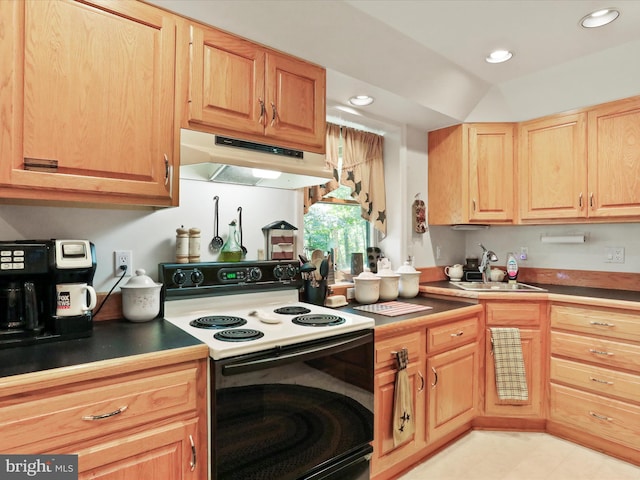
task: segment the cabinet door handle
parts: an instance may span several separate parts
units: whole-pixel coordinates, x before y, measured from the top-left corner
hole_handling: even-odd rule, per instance
[[[165,181],[164,183],[166,186],[169,180],[169,163],[167,154],[164,154],[165,172]]]
[[[472,211],[475,212],[476,210],[476,203],[475,199],[472,199]]]
[[[273,112],[272,117],[271,124],[272,128],[275,124],[277,119],[277,110],[276,106],[272,101],[271,104]]]
[[[264,121],[266,112],[266,108],[264,100],[261,98],[259,98],[258,101],[260,105],[260,110],[259,123],[263,125],[264,125]]]
[[[431,367],[432,370],[434,374],[434,383],[431,384],[431,387],[434,388],[437,386],[438,380],[438,375],[436,369],[433,367]]]
[[[601,415],[595,412],[591,411],[590,410],[589,414],[594,417],[600,420],[602,420],[609,421],[609,422],[613,421],[613,418],[607,416]]]
[[[105,414],[93,415],[84,416],[83,415],[82,420],[91,421],[99,420],[111,417],[119,414],[127,410],[128,406],[123,406],[112,412],[106,413]]]
[[[424,389],[425,385],[425,381],[424,376],[420,373],[422,372],[418,371],[418,375],[421,381],[421,385],[419,389],[418,388],[418,392],[422,392]]]
[[[593,325],[598,326],[615,327],[615,324],[606,322],[590,321],[590,324]]]
[[[609,356],[613,356],[614,354],[609,352],[596,350],[597,349],[589,349],[589,352],[593,354],[600,355]]]
[[[609,385],[613,385],[614,383],[615,382],[604,380],[599,379],[592,377],[590,377],[590,380],[594,382]]]
[[[584,193],[580,192],[579,197],[579,208],[582,209],[583,205],[583,194]]]
[[[590,199],[590,206],[592,210],[594,206],[594,204],[593,199],[594,201],[594,196],[593,192],[591,192],[589,197]]]
[[[462,331],[458,331],[460,332],[450,334],[451,337],[458,337],[462,336],[464,332]]]
[[[197,461],[196,460],[196,450],[194,441],[192,435],[189,435],[189,441],[190,439],[192,457],[190,463],[190,470],[193,471],[195,470]]]

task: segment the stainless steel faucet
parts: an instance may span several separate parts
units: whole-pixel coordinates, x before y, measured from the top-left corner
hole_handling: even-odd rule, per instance
[[[490,280],[490,262],[494,262],[498,261],[497,255],[492,251],[486,249],[480,242],[479,246],[483,249],[483,252],[481,262],[479,266],[479,270],[482,275],[482,279],[483,283],[487,283],[487,276]]]

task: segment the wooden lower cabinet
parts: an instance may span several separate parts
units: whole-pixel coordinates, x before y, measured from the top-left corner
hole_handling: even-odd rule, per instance
[[[207,478],[197,476],[195,472],[199,461],[206,463],[206,456],[198,458],[195,445],[199,423],[195,418],[184,422],[177,422],[129,436],[76,451],[79,456],[79,480],[92,479],[110,480],[127,479],[145,479],[160,478],[176,480]]]
[[[431,326],[427,316],[424,323],[416,322],[415,327],[398,334],[376,334],[376,362],[374,411],[375,415],[374,442],[374,452],[371,465],[371,479],[384,480],[396,478],[404,471],[470,429],[472,419],[479,412],[480,352],[479,334],[482,330],[481,326],[482,306],[476,305]],[[409,352],[409,364],[407,368],[411,388],[415,423],[415,433],[410,439],[394,447],[392,425],[396,375],[397,371],[394,352],[406,347]]]
[[[431,379],[428,383],[427,403],[428,417],[428,437],[429,443],[435,441],[471,421],[478,412],[478,397],[480,377],[479,372],[479,344],[475,342],[462,347],[430,357],[427,362],[427,371]]]
[[[106,361],[95,367],[90,364],[4,378],[0,384],[0,452],[7,454],[78,454],[79,479],[125,479],[206,480],[208,470],[207,449],[207,347],[193,347],[165,352],[163,356],[135,356]]]
[[[548,430],[552,433],[634,463],[640,465],[640,312],[620,309],[554,303],[550,306],[550,327],[550,389]]]

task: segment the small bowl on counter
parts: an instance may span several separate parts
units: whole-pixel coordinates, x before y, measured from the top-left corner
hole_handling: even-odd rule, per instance
[[[367,271],[361,273],[356,277],[353,278],[355,286],[355,299],[358,303],[365,304],[369,304],[376,303],[380,297],[380,288],[381,278],[373,273]]]

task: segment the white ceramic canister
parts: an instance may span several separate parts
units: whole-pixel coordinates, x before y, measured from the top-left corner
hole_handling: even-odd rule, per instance
[[[405,264],[398,268],[397,272],[400,276],[399,283],[399,296],[405,298],[412,298],[417,296],[419,292],[419,284],[421,272],[416,270],[409,262],[405,262]]]
[[[125,285],[121,286],[122,296],[123,316],[128,320],[134,322],[142,322],[152,320],[158,316],[160,308],[160,295],[162,284],[156,283],[149,277],[145,273],[145,269],[137,269],[135,274]]]
[[[380,291],[380,277],[377,276],[369,271],[364,271],[356,277],[354,277],[355,289],[355,298],[358,303],[365,304],[370,304],[378,302]]]
[[[380,300],[388,301],[397,299],[399,292],[399,283],[400,275],[394,272],[389,268],[384,268],[386,269],[378,270],[376,275],[381,278],[380,285],[380,294],[379,296]]]

